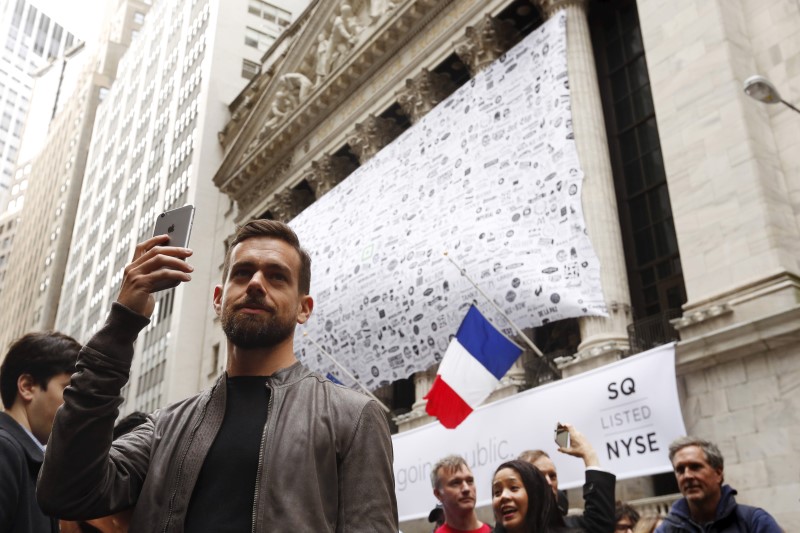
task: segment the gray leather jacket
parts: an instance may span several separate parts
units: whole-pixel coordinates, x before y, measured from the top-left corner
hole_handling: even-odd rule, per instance
[[[112,443],[112,430],[122,399],[119,392],[128,379],[135,338],[149,320],[115,303],[104,327],[83,347],[70,385],[64,392],[65,403],[57,415],[37,487],[38,502],[46,513],[68,519],[88,519],[135,506],[129,532],[183,531],[185,515],[204,459],[223,421],[226,394],[225,375],[209,390],[155,412],[144,425]],[[334,384],[297,363],[267,378],[271,396],[255,490],[253,531],[388,531],[397,532],[397,510],[392,466],[393,452],[387,421],[377,403],[366,396]]]

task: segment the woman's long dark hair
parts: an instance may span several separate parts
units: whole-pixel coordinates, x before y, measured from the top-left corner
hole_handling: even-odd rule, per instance
[[[525,521],[526,530],[533,533],[541,533],[561,530],[564,526],[564,522],[555,500],[552,490],[543,474],[535,467],[526,461],[512,460],[501,464],[496,470],[495,474],[506,467],[517,472],[527,493],[528,505]],[[502,533],[506,531],[499,521],[495,527],[495,533]]]

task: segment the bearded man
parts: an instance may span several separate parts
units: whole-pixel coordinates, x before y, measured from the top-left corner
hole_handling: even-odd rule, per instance
[[[227,369],[211,389],[158,411],[134,431],[112,442],[112,430],[122,399],[119,392],[128,379],[135,338],[147,324],[155,306],[152,292],[190,280],[189,249],[166,246],[168,236],[153,237],[137,246],[133,262],[126,269],[121,291],[104,327],[81,349],[76,372],[64,394],[65,406],[58,412],[36,493],[44,512],[70,519],[87,519],[134,507],[129,532],[176,531],[397,531],[397,513],[392,466],[393,456],[388,423],[375,400],[335,384],[304,367],[295,357],[293,343],[295,325],[307,322],[315,304],[310,294],[310,259],[293,231],[284,223],[257,219],[238,229],[225,258],[222,283],[214,289],[213,304],[227,338]]]

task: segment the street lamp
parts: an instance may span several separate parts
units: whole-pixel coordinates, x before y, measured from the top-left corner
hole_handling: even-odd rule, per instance
[[[799,109],[781,98],[779,92],[771,82],[762,76],[754,75],[745,80],[743,87],[745,94],[758,101],[768,104],[773,104],[782,103],[799,114]]]

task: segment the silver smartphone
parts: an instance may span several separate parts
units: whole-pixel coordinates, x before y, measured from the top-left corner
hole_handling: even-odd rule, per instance
[[[191,205],[186,205],[182,207],[162,213],[156,219],[153,236],[168,234],[169,238],[168,245],[176,247],[187,247],[189,242],[195,208]]]
[[[564,426],[559,423],[556,427],[555,432],[555,441],[559,447],[564,448],[570,448],[570,435],[568,429]]]

